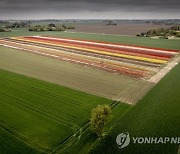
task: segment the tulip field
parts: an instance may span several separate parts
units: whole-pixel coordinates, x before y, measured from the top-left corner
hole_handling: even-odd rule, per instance
[[[27,33],[27,32],[17,36],[9,36],[0,38],[0,135],[0,153],[90,153],[119,153],[119,149],[115,142],[115,138],[121,131],[128,132],[134,136],[149,135],[161,136],[162,135],[175,136],[180,127],[174,127],[178,124],[179,104],[179,97],[178,96],[180,84],[178,77],[180,70],[180,65],[179,46],[176,40],[158,40],[157,45],[151,45],[157,40],[143,38],[144,44],[139,40],[142,38],[126,37],[123,43],[123,36],[113,36],[96,34],[57,33],[57,35],[45,33],[41,36],[40,32]],[[108,135],[100,141],[92,130],[89,122],[92,109],[101,104],[108,104],[112,109],[112,119],[106,126],[104,130]],[[130,144],[128,153],[132,153],[142,147],[142,145],[135,147]],[[170,145],[161,149],[167,152],[172,150],[177,151],[177,146],[171,148]],[[143,145],[145,150],[143,152],[147,152],[146,145]],[[177,65],[173,70],[170,69]]]
[[[24,37],[14,37],[2,39],[0,43],[5,46],[23,50],[43,55],[59,59],[65,61],[99,69],[118,74],[138,78],[148,78],[156,73],[164,66],[175,56],[179,53],[175,50],[169,50],[154,48],[148,48],[137,46],[126,45],[120,44],[90,41],[81,40],[77,39],[68,39],[55,37],[41,36],[26,36]]]

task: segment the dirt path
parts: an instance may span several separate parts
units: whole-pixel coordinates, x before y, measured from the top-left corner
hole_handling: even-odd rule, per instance
[[[155,83],[155,84],[159,82],[173,67],[174,69],[174,65],[175,67],[180,61],[180,55],[179,55],[172,60],[172,61],[167,64],[167,66],[166,66],[162,69],[156,74],[149,79],[148,81],[151,82]]]

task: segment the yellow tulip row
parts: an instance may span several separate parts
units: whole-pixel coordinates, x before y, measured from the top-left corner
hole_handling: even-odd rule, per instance
[[[26,39],[24,38],[16,38],[12,37],[11,39],[19,40],[24,41],[43,44],[50,45],[52,45],[68,48],[79,50],[83,50],[84,51],[93,53],[106,55],[111,56],[113,56],[123,58],[136,60],[140,61],[144,61],[152,63],[164,64],[168,62],[165,60],[156,59],[144,57],[136,56],[121,54],[117,53],[113,53],[105,51],[101,51],[93,49],[82,48],[80,47],[65,45],[55,43],[51,43],[38,40],[38,41]]]

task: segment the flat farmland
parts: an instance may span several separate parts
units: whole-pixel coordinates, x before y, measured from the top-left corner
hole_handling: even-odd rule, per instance
[[[52,58],[18,50],[4,47],[0,47],[0,68],[8,70],[17,73],[47,81],[53,83],[66,86],[71,88],[76,89],[101,96],[110,98],[114,100],[121,100],[125,102],[129,102],[133,104],[139,100],[154,84],[150,82],[126,76],[120,76],[117,74],[113,74],[105,71],[87,67],[62,61]],[[135,92],[138,90],[138,93]]]
[[[105,139],[96,147],[90,153],[103,153],[107,154],[112,153],[119,153],[123,154],[136,153],[146,153],[150,154],[154,153],[159,154],[161,153],[166,154],[179,154],[179,146],[178,141],[175,145],[169,142],[162,144],[134,144],[132,141],[129,146],[122,150],[119,149],[115,142],[117,135],[122,132],[129,132],[130,136],[140,137],[138,136],[147,137],[163,137],[161,138],[170,137],[180,137],[180,127],[179,123],[180,115],[179,108],[180,110],[180,79],[179,81],[180,73],[180,63],[174,67],[164,78],[151,89],[145,97],[141,100],[126,114],[121,118],[119,118],[119,122],[117,122],[115,127],[111,131],[109,136]]]
[[[106,34],[123,35],[127,35],[134,36],[139,32],[145,32],[149,30],[147,29],[154,28],[168,28],[171,26],[167,25],[158,25],[142,23],[118,23],[116,26],[112,25],[108,25],[101,23],[90,23],[88,24],[84,23],[77,24],[77,23],[73,25],[76,27],[74,30],[71,30],[75,32],[94,33],[98,33],[102,34],[102,33]]]
[[[180,50],[179,44],[179,40],[173,40],[161,39],[143,38],[139,37],[125,36],[105,34],[92,34],[88,33],[72,32],[33,32],[29,32],[27,28],[22,28],[18,29],[13,29],[12,32],[2,33],[0,33],[0,38],[8,37],[25,36],[32,36],[36,35],[45,36],[55,36],[63,38],[67,38],[80,39],[86,40],[99,41],[117,43],[129,45],[135,45],[147,47],[151,47],[169,49]]]
[[[2,70],[0,70],[0,81],[1,79],[0,88],[0,113],[1,111],[0,120],[0,136],[5,137],[9,140],[4,141],[2,139],[0,142],[1,152],[8,152],[8,149],[14,151],[13,153],[17,153],[25,151],[42,153],[46,152],[50,152],[57,148],[61,144],[70,137],[75,138],[80,136],[83,131],[84,126],[87,127],[90,115],[91,109],[100,104],[109,104],[113,107],[113,101],[100,97],[95,96],[63,87],[20,75],[19,75]],[[121,106],[123,109],[119,115],[122,114],[128,110],[130,106],[122,103],[117,103],[116,106]],[[16,146],[18,143],[22,146],[20,149]],[[12,148],[7,148],[9,144]]]
[[[2,56],[1,64],[1,68],[5,69],[29,76],[55,83],[86,92],[107,98],[133,104],[143,97],[146,93],[154,84],[146,80],[150,78],[166,65],[173,57],[178,55],[178,50],[168,50],[157,48],[147,48],[136,46],[130,46],[110,43],[89,41],[70,39],[65,39],[57,37],[29,36],[31,37],[17,37],[5,38],[0,40],[1,45],[6,47],[18,49],[18,50],[4,51],[1,52]],[[8,61],[12,55],[12,60],[10,64],[6,62]],[[17,60],[13,60],[16,56]],[[45,58],[43,61],[39,59]],[[45,56],[43,58],[39,55]],[[34,56],[31,58],[27,56]],[[31,54],[29,52],[37,54]],[[136,93],[137,90],[140,93]],[[27,52],[22,52],[22,50]]]
[[[180,129],[177,125],[179,116],[178,78],[179,70],[179,65],[174,68],[170,73],[168,73],[179,61],[179,40],[158,40],[146,38],[127,37],[108,35],[76,33],[62,32],[64,33],[52,32],[47,32],[43,33],[22,31],[23,33],[16,32],[8,33],[9,37],[4,37],[0,39],[0,123],[0,153],[86,153],[90,152],[103,153],[119,153],[115,140],[120,131],[127,131],[134,135],[154,136],[176,136]],[[109,134],[102,140],[98,140],[96,134],[90,128],[89,121],[91,110],[99,104],[107,104],[111,106],[113,113],[113,118],[110,123],[106,126],[105,130]],[[140,151],[160,153],[159,149],[165,153],[176,152],[179,146],[163,145],[164,146],[154,145],[151,151],[151,145],[137,146],[130,145],[127,152],[131,153]],[[165,76],[162,80],[158,76]]]

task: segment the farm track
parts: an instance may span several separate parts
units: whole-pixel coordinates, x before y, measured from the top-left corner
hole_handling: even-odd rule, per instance
[[[152,82],[156,84],[171,70],[172,69],[180,62],[180,58],[179,54],[176,58],[175,56],[174,59],[170,62],[162,69],[156,74],[149,79],[149,80],[147,81]]]
[[[65,39],[49,37],[21,37],[19,38],[6,38],[0,41],[1,45],[14,48],[21,50],[33,52],[37,54],[40,54],[48,56],[70,62],[80,64],[85,66],[92,67],[104,70],[109,72],[132,76],[132,77],[141,78],[147,79],[158,72],[162,66],[170,60],[173,56],[179,53],[176,51],[144,48],[130,46],[126,46],[113,44],[93,42],[74,40]]]

